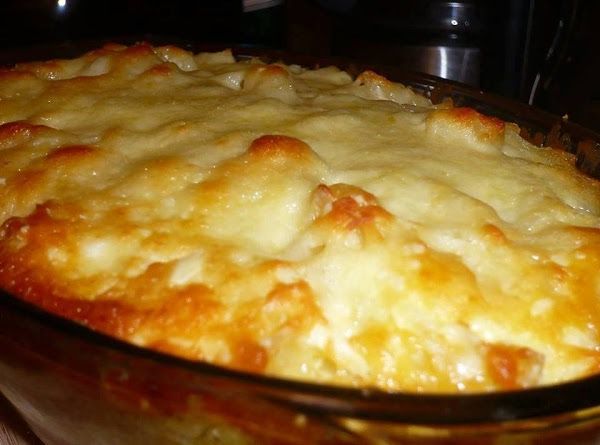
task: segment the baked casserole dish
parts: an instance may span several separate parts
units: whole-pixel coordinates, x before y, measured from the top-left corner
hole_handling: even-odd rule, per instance
[[[593,389],[600,362],[600,182],[577,169],[575,153],[529,142],[517,124],[444,100],[436,102],[369,69],[354,76],[333,66],[313,67],[235,58],[229,50],[195,54],[175,46],[109,45],[76,58],[18,64],[0,73],[0,281],[5,326],[24,329],[17,339],[2,331],[1,391],[22,411],[34,399],[46,408],[24,414],[48,443],[316,443],[400,443],[414,442],[492,443],[505,433],[525,442],[537,436],[560,443],[575,430],[593,442],[596,399],[574,406],[568,388]],[[61,420],[73,391],[85,394],[78,409],[94,420],[89,432]],[[41,413],[64,410],[44,428]],[[88,440],[110,429],[109,442]],[[47,349],[42,360],[22,353]],[[142,427],[128,421],[146,416]]]

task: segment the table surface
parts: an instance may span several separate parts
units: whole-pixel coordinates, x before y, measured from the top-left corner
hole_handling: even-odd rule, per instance
[[[7,400],[0,394],[0,445],[43,445],[43,443],[34,435],[21,417]]]

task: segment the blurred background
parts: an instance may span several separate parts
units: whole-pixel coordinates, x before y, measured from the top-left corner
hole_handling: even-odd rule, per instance
[[[272,48],[322,56],[347,56],[371,63],[400,66],[469,84],[478,88],[529,103],[600,131],[600,60],[596,54],[600,47],[600,2],[596,0],[509,0],[497,1],[475,0],[451,1],[426,0],[66,0],[1,0],[0,5],[0,51],[13,56],[21,48],[67,41],[106,40],[129,42],[142,39],[159,39],[176,43],[191,41],[262,48]]]

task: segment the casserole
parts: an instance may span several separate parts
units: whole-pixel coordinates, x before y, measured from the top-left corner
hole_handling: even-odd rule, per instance
[[[597,404],[593,396],[574,407],[568,392],[592,388],[594,377],[548,387],[519,389],[530,381],[510,378],[505,382],[509,391],[486,394],[417,394],[392,386],[389,393],[367,386],[352,389],[252,374],[247,367],[237,371],[203,363],[190,362],[118,342],[71,324],[7,296],[1,303],[8,309],[3,312],[3,393],[21,410],[32,401],[40,404],[24,414],[44,441],[61,443],[68,438],[74,443],[88,442],[91,433],[98,437],[105,433],[107,443],[140,441],[161,443],[218,442],[230,443],[260,441],[279,443],[350,443],[363,441],[452,440],[447,437],[457,436],[461,443],[498,439],[497,434],[524,441],[536,434],[562,440],[565,434],[580,434],[594,439],[593,421]],[[592,172],[598,168],[594,142],[586,140],[591,134],[566,122],[559,122],[547,134],[568,148],[579,150],[580,165]],[[250,159],[243,161],[246,166],[259,156],[287,154],[302,160],[312,156],[303,145],[278,136],[263,136],[254,139],[249,149]],[[532,139],[539,138],[551,118],[542,113],[527,117]],[[445,83],[424,77],[413,83],[408,74],[404,81],[434,95],[442,93],[434,86]],[[461,100],[487,105],[480,94],[471,91],[459,96],[462,87],[450,84],[449,95]],[[483,125],[485,137],[489,128],[495,129],[499,121],[480,117],[475,111],[464,109],[460,115]],[[66,416],[65,411],[74,406],[90,420],[90,431]],[[372,74],[357,77],[358,84],[372,82],[378,95],[386,81]],[[285,101],[290,97],[284,85],[276,85],[275,99]],[[415,107],[428,105],[404,90],[399,91]],[[19,233],[32,225],[20,225],[18,220],[3,233]],[[523,351],[526,361],[537,369],[537,355]],[[4,273],[17,267],[4,252]],[[282,74],[281,65],[267,65],[264,69]],[[352,189],[366,203],[371,199],[368,194]],[[77,305],[71,318],[86,310]],[[374,204],[368,204],[380,215],[387,215]],[[442,105],[436,116],[448,116]],[[409,112],[419,114],[419,108],[409,108]],[[328,159],[326,153],[317,149],[318,154]],[[498,106],[498,115],[508,110]],[[51,311],[56,303],[44,306]],[[70,335],[62,339],[65,328]],[[503,102],[491,97],[489,102]],[[18,337],[8,334],[19,331]],[[274,230],[273,239],[280,235]]]

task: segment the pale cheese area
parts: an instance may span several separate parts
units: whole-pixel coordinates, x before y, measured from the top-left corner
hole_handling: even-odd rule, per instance
[[[0,285],[17,295],[97,329],[150,348],[249,371],[297,379],[363,387],[424,392],[486,391],[549,384],[597,372],[600,365],[600,183],[577,172],[572,156],[550,148],[537,148],[520,138],[517,126],[446,104],[437,106],[406,88],[367,71],[355,79],[334,67],[312,69],[251,61],[236,62],[229,52],[195,55],[173,47],[106,47],[73,60],[26,64],[0,74],[0,154]]]

